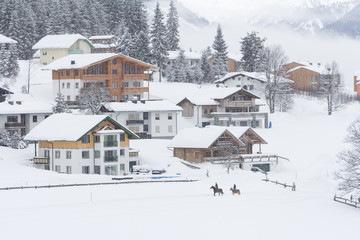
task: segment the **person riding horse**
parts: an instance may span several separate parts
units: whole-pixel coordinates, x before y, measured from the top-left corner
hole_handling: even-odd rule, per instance
[[[215,183],[215,188],[217,192],[218,190],[218,185],[219,184]]]
[[[233,187],[234,191],[236,191],[236,185],[235,183]]]

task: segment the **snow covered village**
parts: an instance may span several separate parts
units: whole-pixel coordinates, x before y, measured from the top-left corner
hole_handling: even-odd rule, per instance
[[[253,0],[158,0],[1,0],[0,8],[0,239],[157,239],[336,239],[356,238],[358,221],[360,217],[360,105],[360,56],[359,0]]]

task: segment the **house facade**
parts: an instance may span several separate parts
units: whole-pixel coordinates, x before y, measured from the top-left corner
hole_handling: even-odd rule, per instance
[[[116,175],[124,175],[129,174],[134,166],[139,164],[138,150],[130,148],[130,139],[137,139],[138,136],[107,115],[75,115],[63,113],[52,115],[27,134],[24,140],[35,141],[38,143],[38,149],[33,160],[35,167],[42,169],[55,171],[60,173],[75,174],[93,174]]]
[[[89,39],[93,45],[95,47],[92,49],[92,53],[113,53],[115,52],[117,37],[113,35],[104,35],[102,36],[91,36]]]
[[[359,74],[355,74],[354,79],[354,91],[357,95],[357,98],[360,99],[360,79],[358,79]]]
[[[19,94],[9,94],[2,103],[0,101],[0,131],[6,131],[12,134],[17,133],[22,136],[26,135],[29,131],[35,127],[49,116],[52,114],[52,109],[53,105],[51,104],[27,95]]]
[[[140,100],[142,101],[132,100],[134,101],[122,102],[113,102],[105,104],[102,108],[102,113],[108,115],[128,128],[135,133],[141,138],[165,138],[169,139],[174,137],[177,133],[178,123],[178,114],[182,111],[181,107],[177,106],[174,104],[164,100],[158,100],[150,101]]]
[[[39,50],[40,64],[45,65],[49,64],[58,59],[71,54],[90,54],[94,47],[90,41],[85,37],[79,34],[67,34],[65,35],[48,35],[44,37],[35,44],[32,49],[35,50]]]
[[[60,59],[47,66],[47,70],[52,70],[53,88],[54,97],[59,92],[63,94],[67,102],[78,102],[81,89],[95,85],[106,88],[110,91],[110,95],[111,101],[117,102],[122,101],[126,101],[135,97],[138,99],[149,98],[149,85],[150,75],[146,73],[157,68],[147,63],[141,61],[121,54],[106,53],[100,54],[76,54],[67,56]]]
[[[195,65],[200,64],[201,54],[196,52],[190,51],[184,51],[185,60],[187,64],[187,65],[191,66]],[[171,67],[175,62],[179,55],[179,51],[168,51],[169,56],[168,57],[168,67]]]
[[[267,128],[268,127],[268,123],[267,113],[260,113],[260,107],[265,104],[259,102],[260,98],[252,93],[242,88],[218,88],[214,91],[210,91],[207,97],[186,97],[180,101],[177,105],[183,108],[182,116],[193,121],[195,126],[204,127],[208,125],[212,125],[229,126],[233,125],[242,126],[247,126]],[[227,118],[219,118],[219,114],[225,114]]]

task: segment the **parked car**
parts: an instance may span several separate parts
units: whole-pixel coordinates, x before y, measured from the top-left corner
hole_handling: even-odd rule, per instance
[[[165,169],[154,169],[152,170],[152,174],[158,175],[156,174],[162,174],[166,172]]]

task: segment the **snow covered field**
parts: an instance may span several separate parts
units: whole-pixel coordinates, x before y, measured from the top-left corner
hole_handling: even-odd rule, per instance
[[[291,160],[281,161],[277,169],[269,174],[270,179],[291,184],[295,181],[297,188],[295,192],[277,185],[262,181],[263,175],[234,168],[228,176],[225,167],[219,165],[203,164],[197,165],[202,169],[190,169],[171,156],[172,152],[166,148],[170,140],[133,140],[130,146],[140,149],[142,163],[157,168],[167,169],[167,175],[180,178],[200,180],[192,183],[150,183],[64,188],[0,191],[0,239],[113,239],[299,239],[343,239],[356,237],[358,221],[360,214],[359,210],[334,202],[332,198],[337,191],[333,173],[339,167],[335,154],[347,147],[343,142],[347,126],[358,117],[359,104],[350,105],[331,116],[327,116],[325,103],[298,96],[293,112],[287,113],[277,113],[270,116],[273,128],[255,130],[270,144],[262,146],[263,153],[276,153]],[[29,160],[33,154],[33,147],[23,150],[0,148],[0,187],[11,186],[92,182],[108,182],[112,180],[109,176],[70,175],[38,170],[31,167]],[[188,94],[201,94],[208,86],[202,87],[186,84],[182,85],[161,83],[154,83],[151,90],[154,96],[163,97],[174,102]],[[225,193],[222,197],[213,197],[210,188],[216,181]],[[229,189],[235,182],[240,189],[242,196],[232,196]],[[208,170],[210,177],[205,177]],[[137,178],[147,178],[141,175]],[[165,87],[169,91],[162,91]]]

